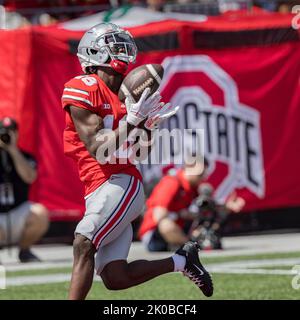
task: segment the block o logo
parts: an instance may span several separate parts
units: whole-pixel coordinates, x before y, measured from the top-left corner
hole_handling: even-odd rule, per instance
[[[292,25],[293,29],[297,30],[300,29],[300,5],[297,5],[292,8],[292,13],[297,15],[292,19]]]
[[[205,134],[204,141],[205,155],[210,163],[209,174],[213,174],[216,170],[222,178],[216,189],[215,197],[222,202],[235,188],[244,187],[260,197],[264,197],[265,185],[262,154],[260,120],[260,113],[255,109],[240,102],[238,88],[232,77],[208,56],[204,55],[185,55],[181,56],[167,57],[162,63],[164,70],[164,76],[160,88],[165,101],[169,101],[175,106],[179,104],[180,108],[177,114],[166,121],[169,128],[176,127],[182,129],[203,129]]]

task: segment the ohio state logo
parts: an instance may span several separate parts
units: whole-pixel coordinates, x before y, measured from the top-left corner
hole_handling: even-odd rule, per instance
[[[205,155],[208,159],[210,164],[209,171],[210,176],[215,175],[222,178],[216,183],[216,196],[219,200],[223,200],[236,188],[247,188],[259,197],[264,197],[265,186],[262,154],[260,120],[260,115],[258,111],[240,102],[237,85],[230,75],[226,72],[209,57],[205,55],[191,55],[189,56],[178,56],[166,58],[162,64],[165,70],[163,79],[160,88],[165,101],[170,101],[173,106],[179,105],[180,109],[176,115],[169,119],[167,125],[170,129],[177,127],[182,129],[189,128],[196,129],[201,127],[204,131],[204,145]]]

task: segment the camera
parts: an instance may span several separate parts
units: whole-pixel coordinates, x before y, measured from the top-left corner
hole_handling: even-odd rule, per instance
[[[1,128],[0,131],[0,138],[2,141],[3,142],[6,144],[10,144],[10,140],[11,140],[8,130],[4,128]]]
[[[17,124],[15,120],[11,118],[7,117],[6,117],[0,121],[0,138],[2,142],[8,145],[10,144],[11,140],[10,131],[14,131],[17,130]]]
[[[222,249],[221,236],[221,227],[223,220],[222,213],[219,206],[213,197],[213,189],[211,185],[206,183],[204,183],[199,186],[198,191],[199,196],[194,200],[190,209],[194,216],[195,220],[193,224],[194,230],[191,230],[192,240],[197,242],[201,249]]]
[[[209,210],[215,212],[216,208],[216,203],[213,198],[212,196],[213,194],[213,189],[211,185],[209,184],[204,183],[200,185],[198,189],[199,196],[195,199],[195,204],[199,209],[204,210]]]

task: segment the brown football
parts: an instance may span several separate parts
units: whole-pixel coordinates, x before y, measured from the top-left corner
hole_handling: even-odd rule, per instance
[[[141,95],[148,86],[151,90],[149,95],[153,94],[158,88],[161,82],[164,72],[163,67],[159,64],[145,64],[134,69],[126,76],[121,85],[118,95],[120,101],[124,102],[126,97],[130,95],[134,102],[138,101]]]

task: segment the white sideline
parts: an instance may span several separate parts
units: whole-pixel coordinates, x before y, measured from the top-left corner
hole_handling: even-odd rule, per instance
[[[57,268],[61,268],[72,267],[72,262],[39,262],[37,263],[20,264],[12,265],[6,265],[5,267],[7,271],[15,271],[34,270],[40,270]]]
[[[289,258],[285,259],[274,259],[254,260],[250,260],[240,261],[209,264],[206,267],[209,272],[223,274],[251,274],[280,275],[292,275],[297,274],[297,270],[282,270],[276,269],[270,270],[261,268],[257,269],[251,269],[251,267],[275,266],[286,265],[291,265],[300,264],[300,258]],[[7,287],[29,285],[45,284],[49,283],[53,283],[70,282],[71,275],[67,273],[55,273],[57,274],[41,275],[21,276],[11,277],[7,277]],[[94,280],[101,281],[101,278],[97,277],[94,277]],[[40,267],[39,269],[44,269]]]
[[[71,275],[69,274],[63,273],[65,274],[52,274],[48,275],[28,276],[20,276],[12,278],[13,277],[7,277],[6,282],[7,287],[15,286],[32,285],[42,284],[53,283],[67,282],[71,280]]]

